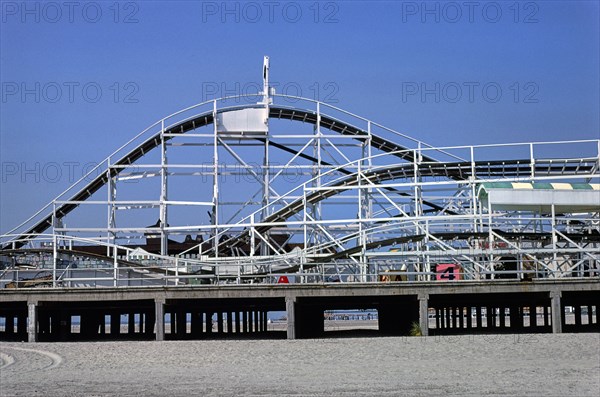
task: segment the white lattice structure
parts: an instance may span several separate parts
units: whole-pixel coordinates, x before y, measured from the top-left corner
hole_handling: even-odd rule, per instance
[[[325,103],[275,94],[268,86],[268,62],[266,58],[264,89],[259,95],[216,99],[195,105],[161,119],[124,144],[81,179],[16,228],[1,236],[1,286],[72,286],[279,282],[284,274],[289,282],[359,282],[414,281],[450,278],[476,279],[550,277],[599,277],[600,239],[599,140],[437,147]]]

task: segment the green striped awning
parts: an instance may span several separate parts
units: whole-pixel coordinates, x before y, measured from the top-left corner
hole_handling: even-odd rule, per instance
[[[560,183],[554,182],[550,183],[538,182],[487,182],[485,183],[481,183],[478,189],[478,195],[481,199],[487,197],[487,192],[491,189],[503,189],[526,190],[538,189],[543,190],[600,190],[600,184],[580,183]]]

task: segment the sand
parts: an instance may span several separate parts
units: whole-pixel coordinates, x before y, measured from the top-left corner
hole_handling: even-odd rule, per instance
[[[274,396],[491,396],[596,396],[600,388],[600,334],[495,335],[395,338],[354,338],[307,340],[260,340],[68,343],[0,343],[0,396],[9,396]]]

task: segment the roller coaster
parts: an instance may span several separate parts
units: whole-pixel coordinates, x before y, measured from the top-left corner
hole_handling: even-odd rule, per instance
[[[600,277],[600,140],[516,143],[443,147],[432,145],[337,107],[311,99],[277,94],[269,85],[269,61],[266,56],[263,68],[263,88],[261,93],[220,98],[194,105],[161,119],[132,138],[57,197],[17,227],[0,236],[0,288],[135,286],[213,284],[417,282],[421,281],[519,279],[581,277]]]

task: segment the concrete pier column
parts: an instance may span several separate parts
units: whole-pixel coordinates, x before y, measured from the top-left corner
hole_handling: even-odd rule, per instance
[[[240,312],[236,310],[234,319],[235,323],[235,333],[238,334],[239,334],[241,330],[240,317]]]
[[[296,339],[296,329],[295,322],[296,312],[295,307],[296,299],[293,297],[286,297],[286,305],[287,327],[287,339]]]
[[[38,331],[37,333],[38,313],[37,302],[30,301],[28,304],[28,321],[27,326],[28,342],[34,343],[38,341]]]
[[[164,341],[165,337],[164,317],[164,313],[165,299],[155,299],[155,313],[156,335],[156,341]]]
[[[444,309],[445,327],[446,328],[448,329],[451,328],[451,307],[447,307],[445,308]]]
[[[419,323],[422,336],[428,336],[429,325],[428,312],[428,298],[429,298],[428,294],[418,294],[419,306]]]
[[[551,305],[552,327],[552,333],[562,333],[562,320],[563,314],[562,315],[561,297],[561,291],[553,291],[550,293],[551,301]]]
[[[593,324],[593,317],[592,313],[593,307],[592,305],[587,305],[587,311],[588,323],[589,325]]]
[[[263,317],[263,332],[267,332],[268,328],[268,320],[267,311],[263,311],[262,313]]]
[[[506,307],[502,306],[500,307],[499,308],[499,327],[501,328],[505,328],[505,308]]]
[[[248,313],[245,309],[242,314],[243,316],[243,332],[245,333],[249,333],[248,321]]]
[[[258,332],[259,326],[257,311],[255,310],[253,311],[252,312],[252,317],[253,331],[254,333]]]
[[[459,328],[459,321],[460,323],[459,316],[460,312],[459,307],[454,307],[453,310],[453,328]]]

